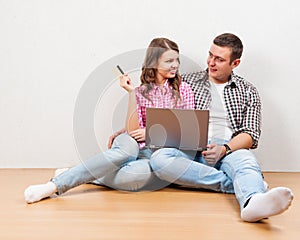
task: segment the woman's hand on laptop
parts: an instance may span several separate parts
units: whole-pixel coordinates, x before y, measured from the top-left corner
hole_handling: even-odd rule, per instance
[[[133,138],[138,142],[146,141],[145,140],[145,129],[139,129],[129,132],[129,135]]]
[[[202,155],[206,161],[209,165],[215,165],[224,155],[223,150],[223,146],[220,146],[214,143],[212,143],[207,145],[207,150],[203,151],[202,154]]]

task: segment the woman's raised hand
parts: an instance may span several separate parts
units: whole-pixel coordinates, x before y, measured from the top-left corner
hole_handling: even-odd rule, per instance
[[[129,76],[127,75],[129,74],[124,74],[119,77],[120,82],[120,86],[126,90],[128,92],[132,92],[134,89],[134,87]]]

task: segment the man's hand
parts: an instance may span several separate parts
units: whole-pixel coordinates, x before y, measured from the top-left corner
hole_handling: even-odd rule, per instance
[[[220,146],[214,143],[210,144],[208,144],[207,147],[208,150],[202,152],[202,155],[209,165],[215,165],[225,154],[226,150],[224,146]]]
[[[107,146],[109,150],[112,146],[114,140],[117,135],[115,134],[114,134],[110,136],[108,141],[108,145]]]
[[[129,135],[133,138],[138,142],[146,141],[145,140],[145,129],[139,129],[129,132]]]
[[[120,130],[109,137],[107,148],[108,147],[109,150],[112,146],[113,142],[116,137],[125,132],[126,132],[126,129],[122,129]]]

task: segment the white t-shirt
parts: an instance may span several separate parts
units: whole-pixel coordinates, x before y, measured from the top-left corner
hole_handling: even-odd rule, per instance
[[[225,87],[227,83],[221,84],[216,84],[212,82],[210,82],[211,84],[210,88],[212,100],[210,104],[209,110],[210,110],[209,124],[209,128],[208,137],[210,142],[214,142],[214,139],[230,140],[233,133],[227,113],[225,105],[224,96],[224,87]]]

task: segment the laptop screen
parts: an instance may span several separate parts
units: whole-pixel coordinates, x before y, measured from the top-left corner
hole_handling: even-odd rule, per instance
[[[154,108],[146,108],[146,146],[153,148],[157,148],[170,147],[177,148],[183,150],[194,150],[201,151],[205,149],[207,144],[208,136],[208,130],[209,112],[208,110],[178,109]]]

